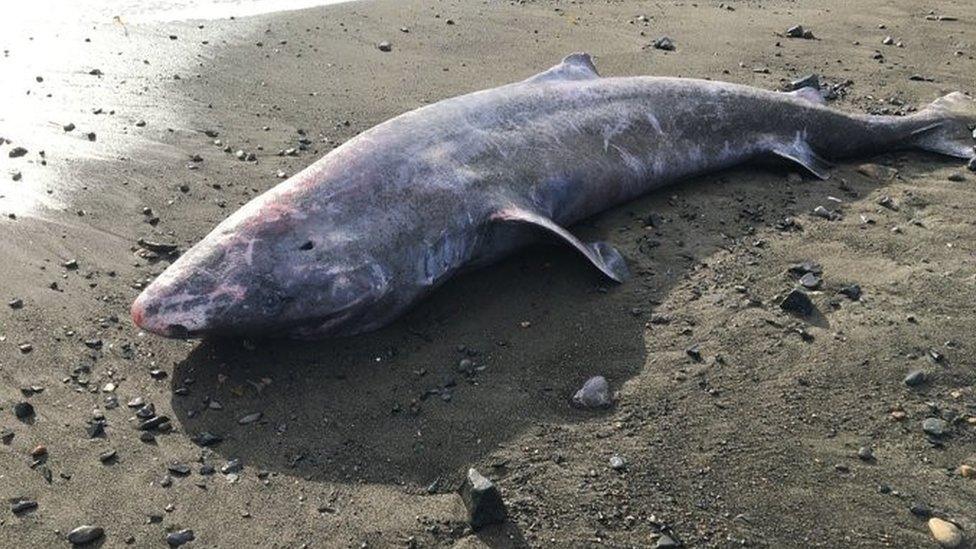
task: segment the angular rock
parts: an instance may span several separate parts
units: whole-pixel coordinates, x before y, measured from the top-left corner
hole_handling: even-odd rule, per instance
[[[603,376],[594,376],[586,381],[582,387],[574,395],[572,401],[574,405],[584,408],[604,408],[609,407],[612,403],[612,398],[610,394],[609,384]]]
[[[925,371],[919,370],[913,370],[904,378],[904,382],[906,386],[912,387],[916,387],[924,383],[926,379]]]
[[[797,289],[793,289],[781,302],[779,307],[785,311],[803,316],[808,316],[812,314],[815,309],[814,305],[806,293]]]
[[[656,49],[667,51],[675,51],[675,45],[672,39],[666,36],[662,36],[654,41],[651,45]]]
[[[468,520],[473,529],[478,529],[487,525],[503,522],[507,515],[505,507],[498,489],[491,481],[480,474],[474,468],[470,468],[459,492],[468,512]]]
[[[25,420],[34,416],[35,412],[34,407],[28,402],[17,402],[14,407],[14,413],[17,418],[21,420]]]

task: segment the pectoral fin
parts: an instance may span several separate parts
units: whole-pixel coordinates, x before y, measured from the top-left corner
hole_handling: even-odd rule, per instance
[[[774,145],[770,151],[772,154],[796,163],[802,166],[816,177],[823,180],[829,179],[829,170],[832,166],[830,162],[818,156],[806,142],[799,139],[792,142]]]
[[[495,221],[525,224],[540,228],[550,234],[571,245],[583,255],[606,276],[617,282],[622,282],[630,276],[624,258],[614,247],[605,242],[584,243],[549,218],[516,206],[510,206],[500,210],[492,216]]]

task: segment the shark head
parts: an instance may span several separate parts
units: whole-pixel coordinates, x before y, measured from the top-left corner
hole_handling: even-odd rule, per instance
[[[356,331],[376,309],[388,290],[388,270],[373,259],[359,240],[314,222],[297,207],[288,205],[271,194],[247,205],[228,219],[171,265],[140,294],[131,307],[132,320],[143,330],[167,337],[184,338],[224,334],[280,335],[299,336],[342,335]]]

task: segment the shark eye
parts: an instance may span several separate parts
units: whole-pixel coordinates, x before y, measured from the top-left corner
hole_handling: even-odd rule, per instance
[[[314,243],[313,242],[309,240],[302,244],[299,248],[300,250],[307,251],[313,249],[314,245]]]

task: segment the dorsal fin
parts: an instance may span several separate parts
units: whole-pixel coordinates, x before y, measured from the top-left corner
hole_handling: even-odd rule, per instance
[[[524,81],[530,83],[551,81],[568,80],[581,80],[599,78],[600,76],[592,61],[591,56],[587,53],[579,52],[568,55],[562,61],[562,62],[545,71],[527,79]]]

